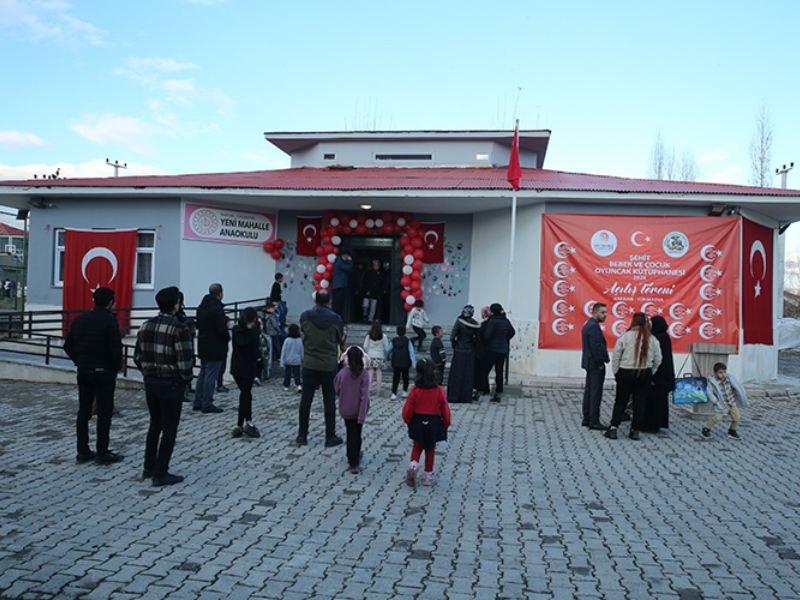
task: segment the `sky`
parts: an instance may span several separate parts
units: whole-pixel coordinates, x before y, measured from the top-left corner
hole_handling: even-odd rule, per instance
[[[772,163],[800,162],[800,83],[795,74],[800,45],[795,29],[800,20],[800,3],[789,0],[756,3],[745,0],[674,1],[667,3],[574,0],[568,3],[531,1],[489,3],[466,0],[384,2],[350,1],[267,2],[259,0],[141,0],[137,2],[0,0],[0,179],[18,179],[59,171],[66,176],[110,176],[106,158],[129,164],[125,174],[239,171],[287,167],[289,158],[263,140],[263,132],[374,129],[478,129],[513,128],[515,109],[522,128],[546,128],[552,131],[545,168],[645,178],[657,134],[680,156],[690,152],[698,166],[697,180],[747,184],[750,178],[749,147],[759,112],[766,110],[774,132]],[[787,255],[800,253],[800,225],[787,233]],[[800,167],[789,175],[789,187],[800,188]]]

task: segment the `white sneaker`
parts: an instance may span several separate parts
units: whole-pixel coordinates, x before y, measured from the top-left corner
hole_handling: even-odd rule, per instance
[[[284,386],[284,391],[288,391],[289,389],[288,387]]]
[[[433,486],[435,482],[433,472],[424,472],[424,474],[422,484],[425,486]]]
[[[301,385],[297,385],[297,388],[296,388],[298,392],[302,392],[302,387]]]
[[[391,400],[395,400],[397,399],[397,395],[395,394],[391,394],[390,398]]]
[[[405,398],[408,396],[408,391],[404,391],[402,394],[402,397]]]

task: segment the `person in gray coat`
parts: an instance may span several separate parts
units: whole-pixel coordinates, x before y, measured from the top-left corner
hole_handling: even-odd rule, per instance
[[[708,377],[708,392],[709,400],[715,405],[716,411],[706,424],[701,433],[703,438],[712,438],[711,429],[718,423],[723,420],[726,412],[730,415],[731,421],[728,431],[728,436],[737,440],[742,439],[737,430],[741,417],[739,409],[749,406],[749,401],[746,391],[734,375],[727,373],[727,366],[723,363],[716,363],[713,368],[714,374]]]
[[[610,361],[606,341],[600,326],[607,318],[607,309],[605,304],[598,302],[593,305],[591,316],[584,325],[582,331],[582,347],[581,366],[586,372],[583,400],[583,415],[582,426],[595,430],[607,430],[607,425],[600,423],[600,410],[603,386],[606,372],[605,364]]]

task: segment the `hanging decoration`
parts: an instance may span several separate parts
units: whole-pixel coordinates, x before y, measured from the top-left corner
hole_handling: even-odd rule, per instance
[[[272,258],[277,261],[281,259],[283,255],[281,251],[284,247],[285,243],[284,239],[278,238],[272,241],[267,241],[263,243],[262,247],[265,252],[271,255]]]
[[[410,311],[418,300],[423,300],[422,279],[423,259],[425,255],[424,247],[423,228],[419,221],[406,213],[385,212],[369,216],[343,212],[328,212],[324,219],[319,245],[316,249],[317,263],[313,274],[315,290],[328,289],[332,283],[334,265],[340,250],[343,235],[366,235],[375,236],[400,235],[401,257],[403,263],[400,295],[405,312]]]

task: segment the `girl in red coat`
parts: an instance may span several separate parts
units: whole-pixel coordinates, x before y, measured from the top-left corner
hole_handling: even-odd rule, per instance
[[[407,398],[402,411],[403,420],[408,426],[409,437],[414,441],[406,481],[411,486],[415,486],[419,460],[424,449],[425,452],[425,469],[423,485],[434,485],[433,472],[435,448],[436,442],[447,440],[447,431],[451,422],[451,413],[444,389],[437,384],[436,370],[429,360],[418,360],[416,367],[415,385]]]

